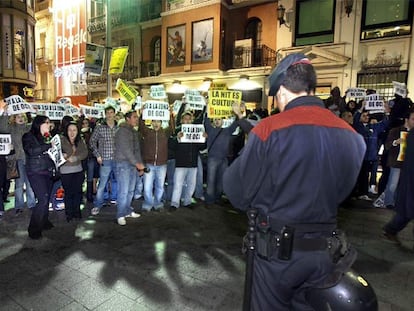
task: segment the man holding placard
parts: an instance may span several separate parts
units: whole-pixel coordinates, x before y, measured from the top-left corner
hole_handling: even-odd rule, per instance
[[[180,207],[180,203],[182,202],[184,207],[191,207],[193,194],[196,186],[197,168],[199,151],[205,148],[205,138],[206,136],[203,125],[197,124],[193,124],[193,114],[189,111],[185,111],[181,117],[181,127],[178,131],[173,148],[175,152],[175,167],[172,197],[170,207],[172,211]]]

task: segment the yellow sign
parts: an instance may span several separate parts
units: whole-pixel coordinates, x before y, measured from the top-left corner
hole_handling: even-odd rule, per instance
[[[408,134],[409,133],[405,131],[401,131],[400,134],[400,138],[401,140],[399,153],[397,159],[397,161],[404,161],[406,149],[407,145],[406,140]]]
[[[209,90],[227,90],[227,84],[225,83],[211,83],[210,86]]]
[[[242,95],[242,91],[229,91],[217,90],[209,91],[208,106],[207,112],[209,118],[226,118],[232,115],[232,106],[234,103],[241,104]]]
[[[118,78],[116,84],[116,89],[119,93],[122,98],[126,100],[127,103],[131,105],[135,102],[136,98],[139,94],[137,90],[136,90],[130,86],[124,81],[122,79]]]
[[[110,62],[109,71],[110,74],[115,74],[122,73],[123,71],[127,56],[128,56],[128,48],[129,47],[126,46],[122,47],[118,47],[113,49],[111,58]]]

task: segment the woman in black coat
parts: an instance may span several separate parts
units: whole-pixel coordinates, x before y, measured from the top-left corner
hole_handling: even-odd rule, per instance
[[[50,120],[45,116],[38,115],[34,119],[30,131],[24,134],[22,138],[23,147],[26,157],[26,169],[27,175],[38,203],[32,209],[32,213],[28,231],[29,237],[33,239],[38,239],[42,237],[42,231],[50,229],[54,226],[48,219],[48,208],[50,195],[53,183],[51,173],[55,167],[54,163],[46,152],[52,147],[50,141],[51,137],[50,130]]]

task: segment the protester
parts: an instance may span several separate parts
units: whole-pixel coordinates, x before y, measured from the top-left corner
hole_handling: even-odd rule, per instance
[[[193,124],[194,119],[192,112],[186,111],[181,116],[181,125],[177,132],[175,146],[173,147],[175,151],[175,167],[172,197],[170,209],[173,211],[181,206],[181,202],[184,207],[192,207],[192,199],[196,186],[197,170],[199,154],[199,151],[205,148],[205,143],[189,142],[181,142],[183,138],[184,134],[182,130],[182,125]],[[205,138],[206,134],[202,133]]]
[[[140,217],[140,214],[134,212],[131,206],[134,194],[137,178],[136,172],[138,171],[140,176],[144,173],[145,168],[141,156],[140,143],[138,138],[138,134],[135,128],[138,124],[138,116],[136,111],[130,111],[125,114],[125,122],[121,123],[115,135],[115,152],[114,156],[115,162],[115,172],[119,187],[118,191],[117,214],[117,223],[122,226],[126,225],[126,218],[129,217],[136,218]]]
[[[149,210],[159,211],[164,208],[164,204],[162,200],[164,195],[164,185],[166,176],[168,155],[168,140],[174,128],[171,113],[170,123],[167,128],[162,128],[162,122],[159,120],[151,120],[151,127],[147,126],[142,118],[140,118],[139,128],[142,138],[142,158],[146,167],[150,170],[143,178],[144,186],[144,201],[142,205],[142,210],[145,211],[151,211]]]
[[[105,107],[105,120],[94,128],[90,141],[90,146],[97,161],[100,166],[99,182],[96,196],[94,202],[94,207],[91,211],[91,215],[98,215],[104,203],[104,193],[105,187],[110,177],[110,174],[115,170],[115,164],[113,159],[114,153],[114,139],[115,133],[118,128],[115,118],[115,109],[111,106]],[[116,185],[111,184],[112,191],[116,191]]]
[[[26,193],[27,205],[28,209],[34,207],[36,203],[34,194],[26,173],[25,160],[25,155],[22,144],[22,136],[31,129],[27,122],[27,116],[23,113],[20,114],[12,115],[8,117],[6,115],[0,116],[1,127],[6,129],[10,133],[14,151],[14,154],[9,156],[16,160],[19,173],[19,177],[15,179],[14,186],[14,207],[16,215],[21,214],[25,206],[24,193]]]
[[[50,121],[46,116],[38,115],[33,120],[30,131],[24,134],[22,138],[22,142],[26,157],[26,167],[27,175],[38,203],[31,209],[32,213],[28,230],[29,237],[33,239],[38,239],[42,237],[42,231],[50,229],[54,226],[48,219],[49,210],[48,208],[50,196],[53,184],[52,175],[55,169],[55,165],[47,153],[52,146],[50,142]]]
[[[316,73],[309,60],[302,54],[293,53],[283,59],[269,77],[270,90],[268,95],[275,96],[280,113],[264,119],[251,130],[246,144],[240,155],[226,171],[224,175],[224,190],[233,206],[244,211],[254,209],[258,210],[256,244],[253,267],[251,310],[311,310],[304,296],[310,288],[331,286],[337,279],[332,276],[335,269],[347,269],[354,259],[351,251],[334,246],[328,247],[326,240],[332,238],[337,229],[337,218],[338,206],[352,190],[359,171],[366,147],[362,138],[349,125],[326,109],[323,102],[314,95],[316,84]],[[350,263],[341,267],[344,262]]]
[[[83,171],[82,162],[88,155],[88,149],[80,134],[77,124],[73,122],[67,125],[61,137],[62,152],[66,161],[60,168],[62,183],[65,195],[64,196],[66,219],[68,223],[74,219],[80,219],[82,218],[80,206],[82,199],[82,186],[85,176]]]
[[[414,129],[411,129],[408,134],[406,140],[406,148],[403,165],[402,165],[395,203],[395,214],[391,220],[383,227],[383,237],[388,240],[397,244],[400,244],[397,234],[406,227],[409,222],[414,218],[414,190]]]

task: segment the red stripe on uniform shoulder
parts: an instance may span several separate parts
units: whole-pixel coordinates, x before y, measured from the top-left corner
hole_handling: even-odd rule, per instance
[[[330,110],[317,106],[299,106],[269,117],[264,119],[256,126],[251,130],[262,140],[266,140],[272,132],[294,126],[307,125],[335,128],[341,128],[355,132],[355,130],[347,123],[333,114]]]

